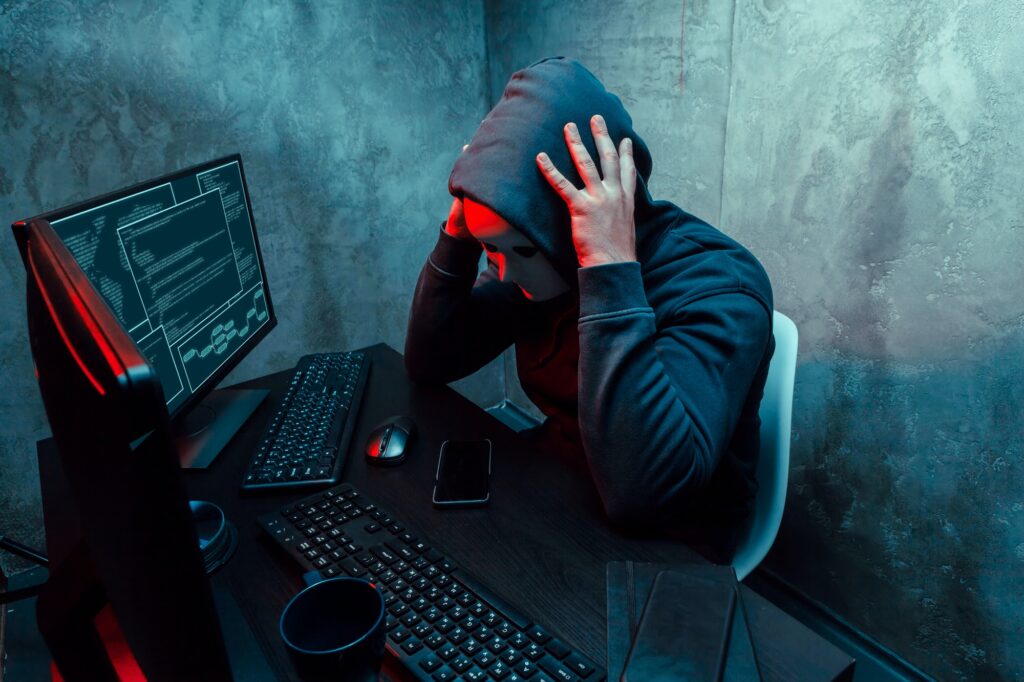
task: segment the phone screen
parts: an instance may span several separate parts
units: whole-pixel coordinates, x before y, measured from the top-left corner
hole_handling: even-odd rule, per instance
[[[491,450],[491,443],[488,439],[477,441],[446,441],[442,447],[437,470],[433,500],[435,504],[484,504],[489,498],[489,481]]]

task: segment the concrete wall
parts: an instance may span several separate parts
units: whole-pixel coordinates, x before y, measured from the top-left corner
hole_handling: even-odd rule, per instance
[[[289,368],[302,353],[346,349],[384,341],[401,350],[414,281],[450,205],[446,181],[454,158],[488,110],[483,7],[481,1],[298,2],[6,2],[0,12],[0,223],[8,223],[234,151],[242,154],[279,326],[236,370],[227,382]],[[49,434],[32,371],[24,311],[24,270],[9,234],[1,234],[0,251],[0,532],[36,546],[43,544],[34,443]],[[457,386],[485,405],[501,399],[501,361]],[[21,566],[0,552],[6,570]]]
[[[601,2],[413,2],[314,4],[188,2],[90,5],[6,3],[0,14],[0,211],[3,223],[222,154],[242,151],[280,326],[235,372],[236,380],[290,366],[302,352],[348,348],[383,340],[401,348],[412,282],[450,202],[444,187],[450,165],[514,70],[552,53],[577,57],[622,98],[655,155],[651,191],[724,228],[760,256],[774,282],[777,306],[801,327],[790,490],[784,527],[767,565],[940,679],[1024,677],[1024,601],[1024,483],[1020,439],[1024,342],[1024,305],[1018,292],[1024,248],[1020,160],[1024,10],[1019,3],[818,3],[780,0]],[[10,239],[0,239],[0,516],[3,532],[41,543],[33,443],[47,431],[31,373],[22,302],[23,271]],[[502,368],[495,364],[459,386],[483,405],[499,399]]]
[[[1020,293],[1024,243],[1021,94],[1024,88],[1024,6],[1019,2],[994,3],[759,0],[674,2],[642,2],[487,2],[492,96],[497,97],[511,72],[544,56],[562,54],[578,58],[622,98],[654,154],[652,193],[711,221],[749,246],[764,263],[774,283],[777,308],[796,320],[801,336],[794,414],[791,481],[783,529],[767,565],[923,669],[943,679],[1012,679],[1024,677],[1024,469],[1021,444],[1024,367],[1024,305]]]

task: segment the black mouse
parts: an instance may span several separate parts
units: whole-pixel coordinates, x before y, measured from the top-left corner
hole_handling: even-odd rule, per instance
[[[403,462],[410,447],[416,431],[415,423],[410,417],[400,416],[393,416],[381,423],[372,430],[365,449],[365,457],[369,463],[380,466],[393,466]]]

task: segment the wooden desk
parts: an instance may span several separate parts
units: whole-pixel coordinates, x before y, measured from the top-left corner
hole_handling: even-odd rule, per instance
[[[417,386],[406,377],[401,355],[383,343],[367,348],[372,365],[343,479],[359,488],[417,534],[430,540],[437,548],[523,612],[604,666],[606,662],[606,562],[616,560],[680,563],[705,561],[700,555],[680,543],[654,537],[627,537],[609,526],[585,464],[566,459],[540,445],[531,444],[450,388]],[[245,382],[236,387],[268,388],[271,395],[208,470],[184,472],[190,499],[215,501],[240,531],[236,555],[213,578],[214,586],[227,589],[235,598],[278,679],[295,679],[292,664],[278,633],[278,619],[288,600],[302,587],[301,569],[258,528],[256,519],[311,493],[240,495],[239,486],[248,461],[286,389],[292,372],[286,371]],[[747,589],[750,617],[776,620],[783,636],[779,642],[756,642],[763,673],[768,680],[833,679],[850,674],[852,659]],[[444,439],[485,438],[494,441],[491,500],[486,508],[438,511],[430,504],[438,451]],[[408,459],[396,468],[379,468],[366,464],[361,450],[373,426],[393,415],[413,416],[419,429]],[[403,670],[386,660],[382,679],[408,679]]]

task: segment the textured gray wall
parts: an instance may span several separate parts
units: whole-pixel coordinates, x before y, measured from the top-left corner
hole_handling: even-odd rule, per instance
[[[235,371],[228,382],[290,367],[302,353],[352,348],[383,341],[401,350],[414,281],[450,205],[446,181],[454,158],[488,110],[483,4],[479,1],[298,3],[179,1],[175,2],[101,3],[3,3],[0,21],[0,229],[18,219],[235,151],[242,153],[279,326]],[[32,371],[24,313],[24,270],[9,234],[0,234],[0,505],[0,532],[36,545],[43,544],[34,443],[49,434]],[[501,362],[457,386],[481,403],[497,403],[502,393]],[[14,569],[9,555],[0,553],[4,567]]]
[[[776,307],[793,317],[801,331],[793,436],[793,468],[784,528],[768,563],[782,575],[930,673],[945,679],[1023,677],[1024,490],[1020,438],[1024,344],[1024,305],[1018,293],[1024,248],[1021,190],[1024,7],[1019,3],[816,3],[785,0],[591,2],[486,2],[488,72],[480,3],[414,2],[286,9],[275,3],[142,2],[148,12],[101,5],[7,3],[0,12],[0,203],[5,222],[237,149],[246,165],[280,326],[239,369],[234,379],[288,367],[302,352],[353,347],[382,339],[400,348],[413,278],[450,203],[444,188],[451,162],[513,70],[552,53],[577,57],[622,98],[655,155],[651,191],[720,226],[758,254],[775,284]],[[0,238],[0,416],[0,517],[5,528],[37,542],[38,499],[32,443],[46,431],[30,368],[21,297],[24,273],[9,239]],[[501,372],[493,366],[460,386],[481,403],[496,401]]]
[[[783,530],[767,562],[774,570],[928,672],[944,679],[1024,679],[1024,470],[1021,441],[1024,368],[1024,305],[1020,293],[1024,240],[1022,201],[1024,5],[1016,3],[752,0],[729,2],[549,2],[531,3],[487,2],[492,97],[498,97],[511,72],[544,56],[563,54],[578,58],[621,97],[653,152],[652,195],[675,202],[739,238],[762,260],[775,284],[776,307],[794,319],[801,333],[794,416],[791,482]]]

